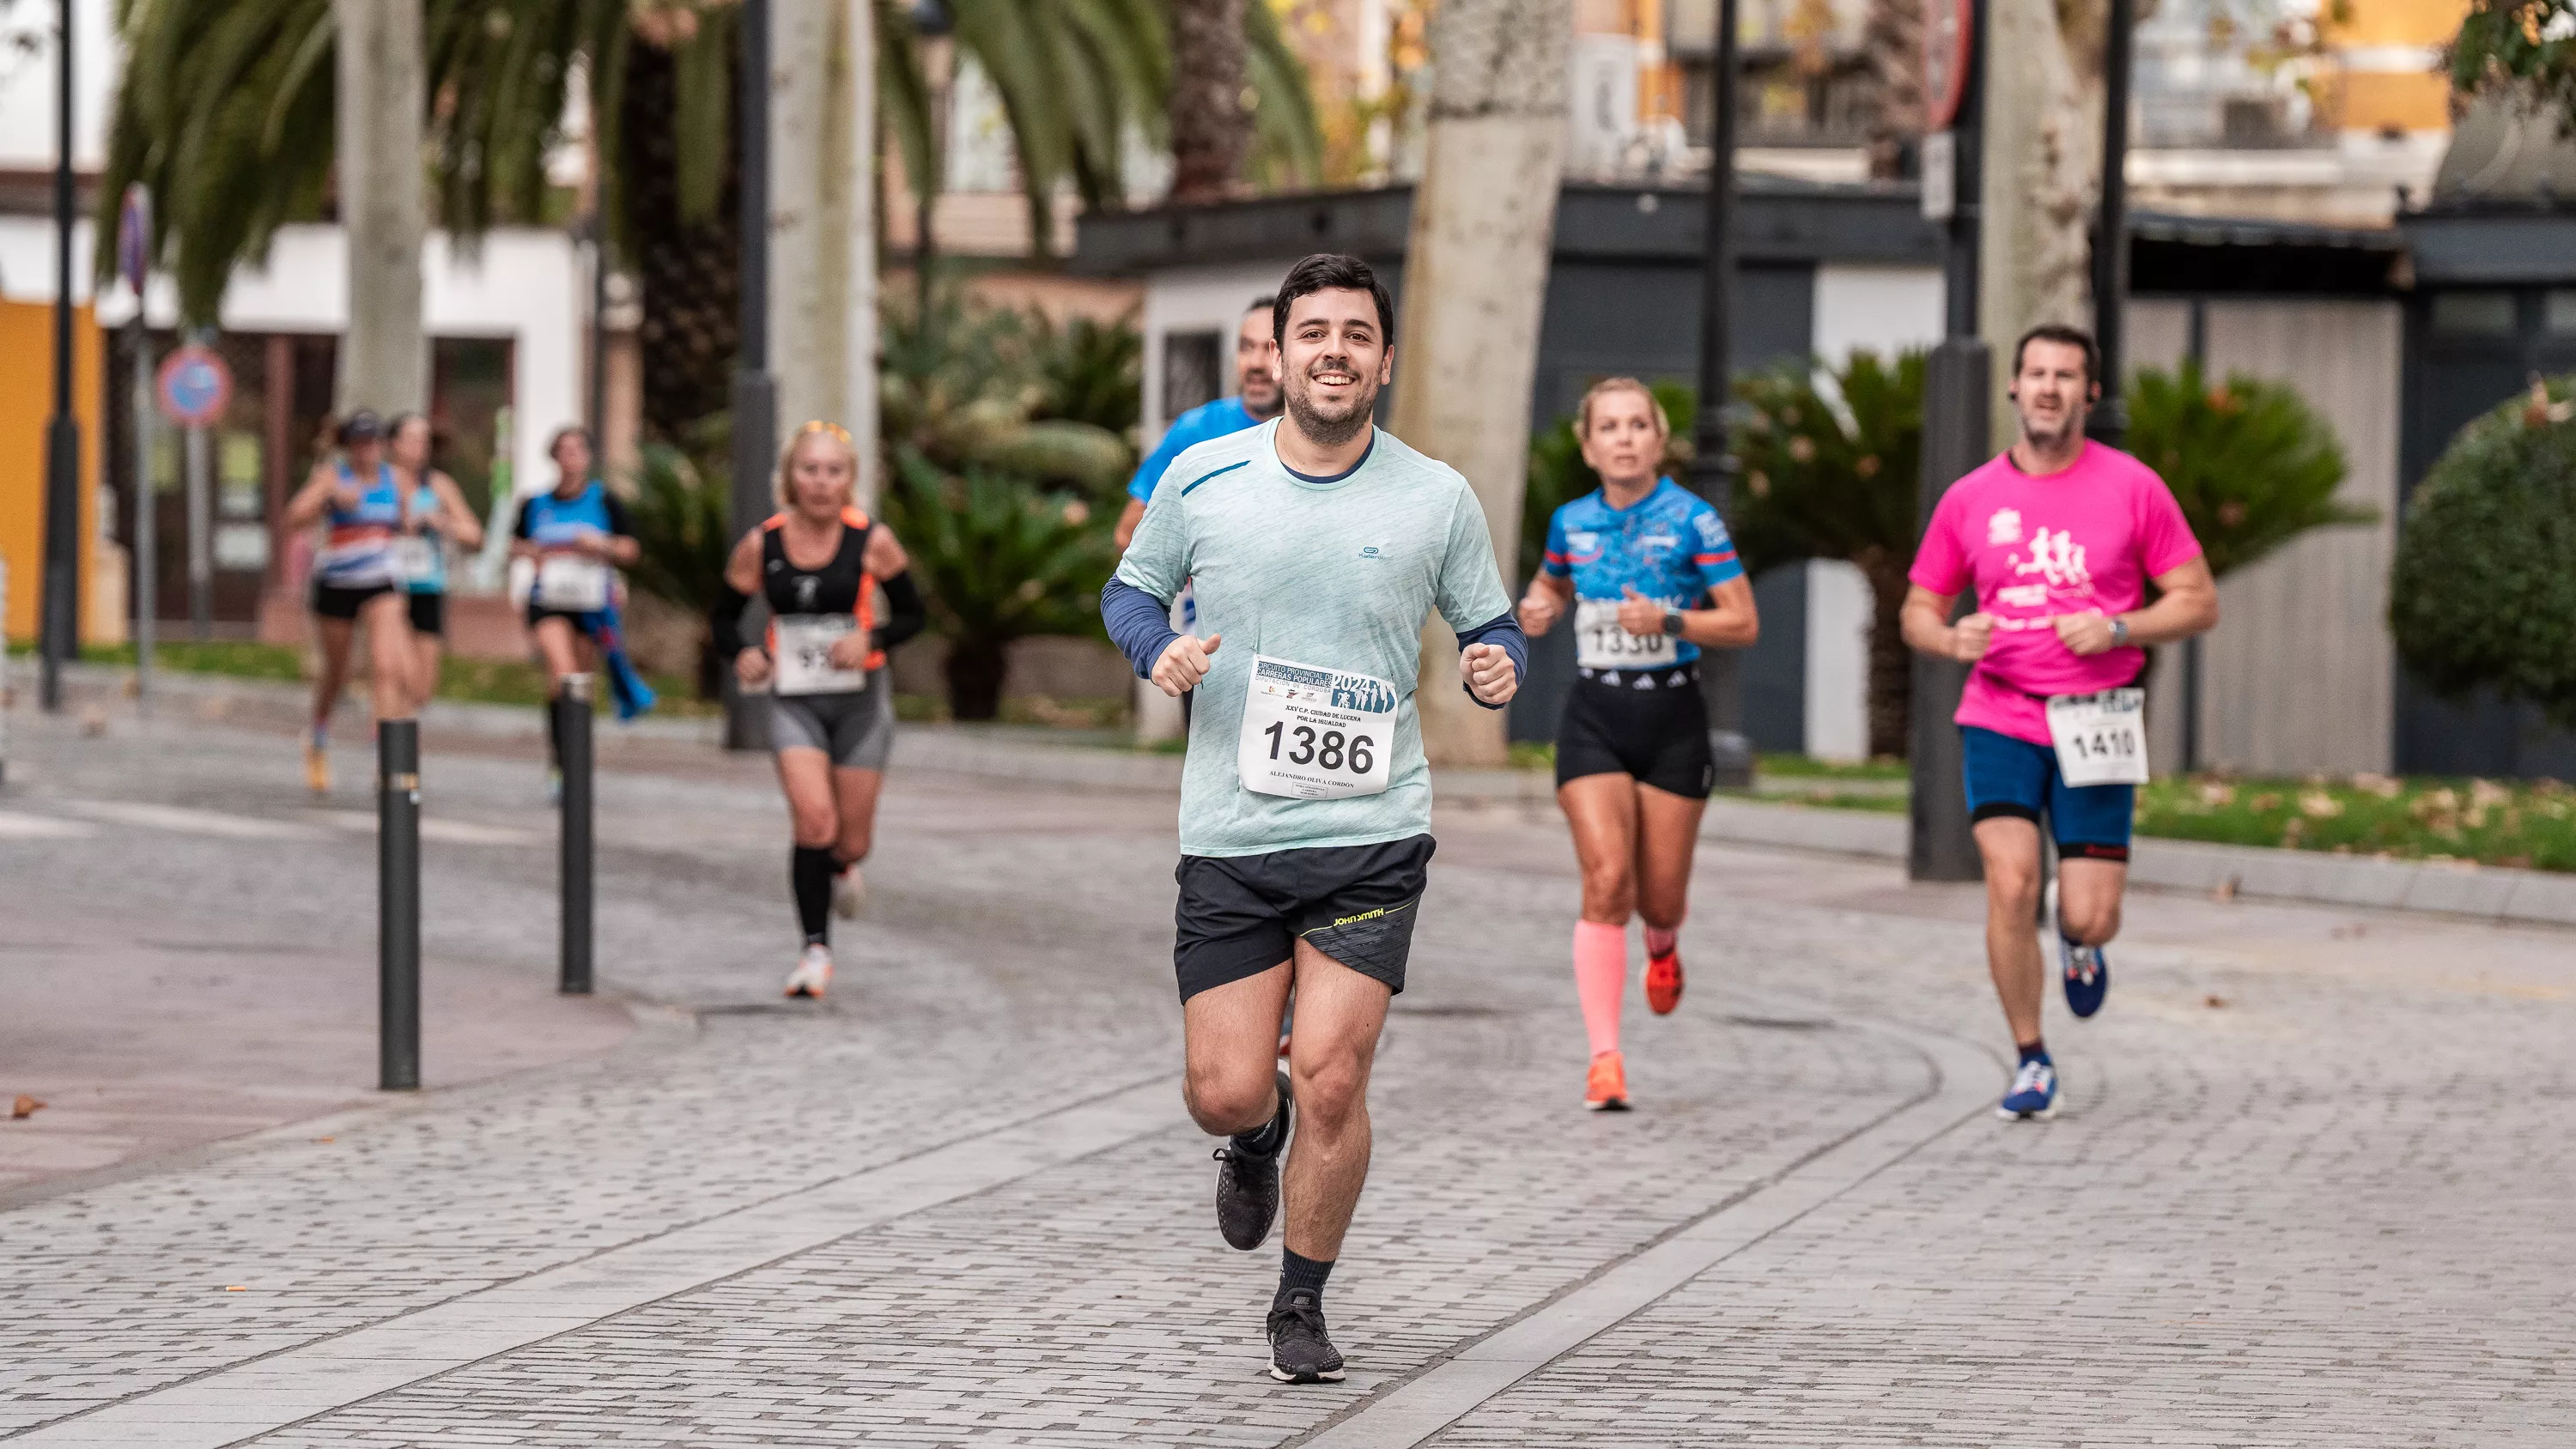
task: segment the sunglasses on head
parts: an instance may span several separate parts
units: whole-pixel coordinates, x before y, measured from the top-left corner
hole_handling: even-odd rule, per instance
[[[844,428],[836,424],[819,420],[808,420],[798,430],[798,436],[817,433],[828,434],[846,446],[852,442],[851,434]]]

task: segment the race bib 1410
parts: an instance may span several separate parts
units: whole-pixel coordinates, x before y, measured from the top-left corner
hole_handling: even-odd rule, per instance
[[[1248,685],[1238,749],[1238,774],[1245,789],[1292,798],[1329,799],[1381,793],[1386,791],[1400,697],[1393,683],[1371,676],[1257,655]]]
[[[2051,697],[2045,709],[2061,777],[2070,786],[2147,783],[2149,774],[2143,707],[2145,690],[2137,688],[2120,688],[2089,694]]]

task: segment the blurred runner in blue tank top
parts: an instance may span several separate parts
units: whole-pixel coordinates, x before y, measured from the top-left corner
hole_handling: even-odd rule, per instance
[[[1280,414],[1283,403],[1278,371],[1279,347],[1272,334],[1273,297],[1254,298],[1240,322],[1234,346],[1239,392],[1190,410],[1173,421],[1154,450],[1144,459],[1129,483],[1129,500],[1116,527],[1115,539],[1122,552],[1128,546],[1157,485],[1172,462],[1191,446],[1253,427]]]
[[[347,415],[334,432],[341,456],[319,462],[285,512],[286,527],[298,530],[324,525],[323,540],[314,557],[310,606],[315,617],[322,657],[304,755],[308,788],[318,796],[332,785],[327,748],[330,717],[350,677],[350,657],[359,621],[368,624],[371,692],[375,719],[408,717],[412,663],[405,595],[396,583],[394,541],[401,530],[405,503],[393,468],[384,458],[384,424],[375,412],[361,408]]]
[[[413,643],[412,699],[415,712],[426,704],[437,686],[446,617],[449,546],[470,550],[481,547],[485,531],[453,478],[430,465],[434,431],[428,417],[418,413],[397,414],[389,429],[391,461],[406,499],[401,535],[396,540],[397,575],[406,588]]]

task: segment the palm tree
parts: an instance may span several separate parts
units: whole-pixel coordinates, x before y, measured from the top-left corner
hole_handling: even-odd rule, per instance
[[[1220,198],[1238,181],[1249,146],[1251,113],[1243,105],[1245,54],[1243,15],[1246,0],[1171,0],[1175,83],[1171,86],[1169,116],[1174,172],[1171,195],[1174,202],[1196,202]]]
[[[438,224],[469,241],[492,224],[545,217],[545,155],[559,143],[571,88],[584,86],[603,167],[603,209],[616,250],[634,260],[638,189],[665,185],[682,221],[730,226],[721,206],[732,149],[731,78],[736,0],[421,0],[429,180]],[[115,101],[101,203],[99,274],[113,270],[113,209],[127,182],[142,182],[155,196],[156,252],[177,281],[185,318],[210,323],[233,266],[262,257],[279,225],[321,217],[332,200],[334,0],[120,0],[117,17],[129,59]],[[1032,210],[1032,254],[1047,255],[1046,203],[1067,183],[1091,206],[1123,203],[1122,139],[1133,133],[1161,140],[1171,73],[1169,0],[949,0],[959,49],[990,77],[1003,102]],[[1255,92],[1254,168],[1281,181],[1318,174],[1321,143],[1304,77],[1267,4],[1245,4],[1246,73]],[[879,114],[920,186],[937,184],[919,42],[905,0],[876,0]],[[668,104],[646,113],[626,101],[641,64]],[[637,148],[624,133],[639,120],[668,135]],[[661,176],[634,168],[647,161],[673,168]]]

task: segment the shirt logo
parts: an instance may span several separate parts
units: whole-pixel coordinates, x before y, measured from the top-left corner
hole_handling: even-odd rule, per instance
[[[2021,516],[2017,510],[2004,508],[1996,511],[1989,519],[1987,543],[1991,546],[2019,543],[2023,537]]]
[[[1359,557],[1366,559],[1379,559],[1383,557],[1380,546],[1374,545],[1366,545],[1359,550]]]
[[[812,575],[801,575],[795,581],[795,592],[797,607],[800,612],[809,612],[813,609],[819,589],[819,579]]]
[[[2073,543],[2070,531],[2060,530],[2053,534],[2043,526],[2033,537],[2031,555],[2027,560],[2015,560],[2015,575],[2040,574],[2050,587],[2089,590],[2090,579],[2085,547]]]

